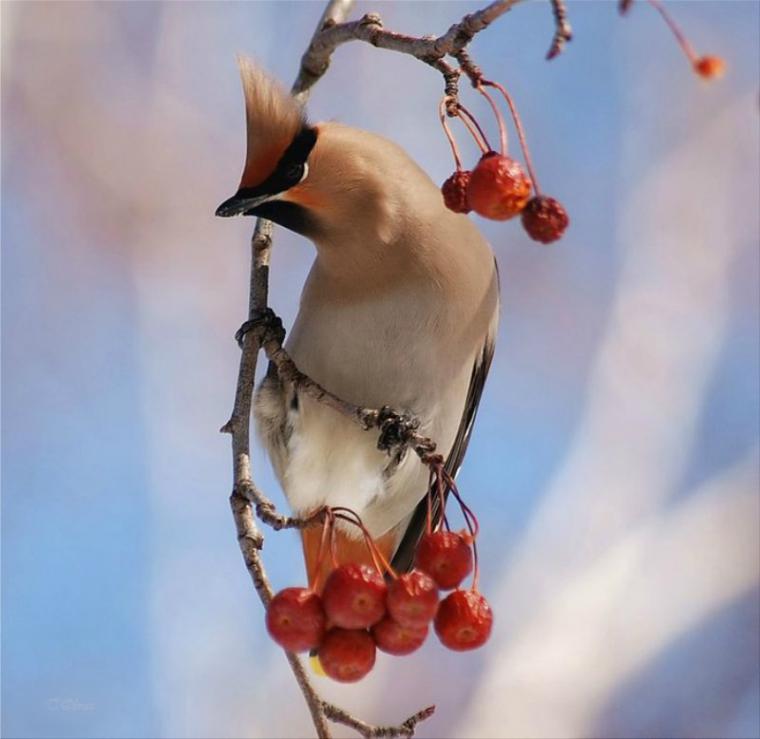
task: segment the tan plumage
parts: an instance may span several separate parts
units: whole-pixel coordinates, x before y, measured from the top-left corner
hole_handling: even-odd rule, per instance
[[[470,219],[445,209],[439,189],[400,147],[381,137],[336,123],[317,124],[315,141],[307,156],[308,171],[301,179],[250,210],[251,196],[242,197],[238,212],[258,212],[310,236],[318,252],[303,291],[299,313],[285,344],[300,369],[331,391],[354,403],[370,407],[388,406],[414,414],[423,422],[422,432],[436,440],[453,475],[461,463],[492,352],[498,312],[498,280],[492,252]],[[326,504],[348,506],[358,513],[374,536],[381,537],[387,554],[394,554],[425,491],[428,473],[412,452],[397,460],[376,449],[376,435],[361,430],[334,411],[306,397],[298,397],[271,372],[256,393],[255,410],[257,427],[293,510],[302,515]],[[279,125],[270,121],[266,131],[291,130],[297,107],[284,98],[273,104],[274,86],[261,95],[263,74],[247,96],[248,107],[257,105],[255,95],[266,102],[267,115],[281,116]],[[417,518],[397,559],[405,566],[419,534]],[[307,563],[313,580],[315,544],[306,537]],[[346,557],[360,556],[346,539]],[[255,174],[259,181],[273,181],[269,172]],[[224,213],[236,210],[233,197]],[[265,128],[256,112],[258,131]]]

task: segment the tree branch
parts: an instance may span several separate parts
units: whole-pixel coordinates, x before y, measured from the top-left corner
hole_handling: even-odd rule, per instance
[[[443,59],[447,56],[454,56],[468,45],[477,33],[482,31],[522,0],[496,0],[484,8],[466,16],[459,22],[451,26],[446,33],[438,37],[415,37],[385,29],[380,15],[376,13],[367,14],[357,21],[329,24],[314,38],[301,63],[304,77],[318,79],[328,68],[332,54],[340,45],[353,41],[362,41],[384,49],[410,55],[437,69],[444,77],[447,96],[456,97],[459,71]]]
[[[230,500],[239,545],[245,564],[261,602],[266,607],[274,595],[261,556],[263,537],[256,524],[251,501],[248,496],[258,492],[252,481],[250,457],[250,417],[258,354],[261,344],[257,337],[249,336],[244,341],[241,355],[232,416],[222,430],[231,434],[232,440],[234,487]],[[318,738],[330,739],[331,734],[327,720],[328,710],[332,719],[353,726],[368,736],[412,736],[416,723],[429,715],[418,714],[398,727],[371,727],[334,706],[327,704],[319,697],[311,683],[301,660],[294,653],[286,652],[286,656],[297,683],[306,701]],[[251,241],[252,265],[249,288],[249,321],[268,308],[268,287],[269,263],[272,240],[272,222],[258,219]],[[344,19],[349,12],[354,0],[330,0],[319,23],[317,32]],[[309,71],[303,65],[291,90],[302,101],[327,67],[318,74]],[[272,503],[259,493],[256,508],[258,514],[284,526],[297,520],[278,516]]]
[[[396,737],[401,736],[410,737],[414,735],[415,728],[418,723],[432,716],[435,710],[435,706],[429,706],[410,717],[398,726],[372,726],[355,718],[343,710],[329,703],[324,703],[325,713],[330,720],[353,728],[363,737],[367,738],[382,737]]]
[[[545,58],[551,60],[560,54],[564,49],[566,43],[572,40],[572,30],[567,18],[567,14],[565,0],[550,0],[552,7],[555,23],[555,33],[549,50]]]
[[[318,34],[302,59],[302,66],[308,74],[321,75],[327,68],[332,54],[338,46],[351,41],[362,41],[384,49],[411,55],[429,64],[442,60],[446,55],[452,55],[469,44],[476,34],[488,27],[492,22],[515,6],[521,0],[497,0],[484,8],[466,16],[458,23],[452,25],[446,33],[438,37],[414,37],[384,29],[380,16],[374,12],[366,15],[359,20],[332,25]]]
[[[256,524],[250,502],[238,492],[241,486],[252,485],[250,458],[250,415],[259,346],[254,336],[244,342],[240,363],[232,416],[222,429],[232,435],[234,487],[230,502],[236,526],[239,546],[254,586],[264,606],[268,606],[273,594],[260,553],[263,543],[263,537]],[[252,262],[249,290],[249,319],[263,311],[268,306],[268,282],[272,227],[272,222],[258,219],[251,242]],[[295,654],[286,652],[287,659],[308,706],[319,739],[329,739],[331,735],[322,702],[311,684],[300,660]],[[335,23],[347,17],[353,0],[330,0],[319,23],[318,32],[328,23]],[[294,83],[293,92],[303,100],[318,77],[304,75],[302,70]]]
[[[251,506],[247,499],[233,491],[230,502],[236,526],[238,542],[247,568],[255,588],[266,609],[274,594],[261,557],[261,551],[264,541],[254,519]],[[319,739],[330,739],[330,733],[323,702],[314,689],[298,656],[290,652],[285,652],[286,656],[300,689],[306,700]]]

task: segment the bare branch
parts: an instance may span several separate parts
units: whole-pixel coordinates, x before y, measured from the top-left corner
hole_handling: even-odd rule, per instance
[[[244,338],[232,415],[221,431],[231,433],[233,454],[234,488],[230,500],[239,546],[254,587],[265,608],[274,596],[261,556],[263,537],[256,524],[253,512],[254,504],[258,517],[276,528],[303,527],[307,522],[278,514],[274,506],[255,486],[252,480],[250,457],[250,416],[258,353],[261,347],[260,336],[249,335]],[[251,241],[252,263],[249,290],[249,321],[262,313],[268,308],[268,287],[269,263],[272,241],[272,222],[258,219]],[[286,652],[288,662],[306,702],[319,739],[329,739],[331,735],[327,718],[327,706],[317,694],[300,659],[294,653]],[[319,23],[317,32],[343,21],[350,11],[354,0],[330,0]],[[293,94],[303,101],[324,71],[314,74],[302,66],[292,89]],[[416,723],[426,716],[419,715],[406,721],[397,731],[369,734],[373,736],[412,736]],[[333,706],[329,706],[332,715],[344,718],[371,731],[378,731]]]
[[[250,446],[250,415],[258,352],[260,347],[254,336],[244,342],[239,369],[233,411],[230,419],[222,430],[231,433],[235,490],[230,500],[240,548],[247,568],[260,599],[266,608],[273,595],[260,554],[263,538],[256,524],[250,501],[238,492],[241,486],[251,485]],[[272,227],[271,222],[258,219],[251,242],[252,260],[249,295],[249,319],[263,311],[268,306],[268,280]],[[286,652],[288,661],[307,704],[319,739],[328,739],[331,735],[321,700],[311,684],[300,660],[296,655]],[[330,0],[317,28],[322,29],[326,23],[336,23],[345,19],[352,5],[351,0]],[[306,74],[301,70],[292,88],[303,99],[319,77]]]
[[[343,710],[329,703],[324,703],[323,707],[328,718],[333,721],[353,728],[363,737],[367,738],[382,737],[413,737],[416,725],[432,716],[435,710],[435,706],[430,706],[416,713],[397,726],[373,726],[355,718]]]
[[[329,64],[328,59],[319,72],[304,62],[307,56],[311,51],[320,35],[320,33],[341,23],[347,18],[354,4],[354,0],[329,0],[322,16],[318,24],[317,29],[301,62],[298,75],[291,89],[292,94],[301,102],[305,101],[311,88],[325,73]]]
[[[481,69],[471,58],[467,49],[461,49],[456,54],[456,58],[460,66],[461,71],[465,74],[470,81],[473,87],[477,87],[480,83],[484,76]]]
[[[565,0],[550,0],[552,7],[555,23],[555,33],[549,50],[546,57],[549,60],[553,59],[563,51],[566,43],[572,40],[572,30],[567,18],[567,14]]]
[[[268,605],[273,596],[273,591],[260,555],[263,544],[263,537],[258,530],[249,501],[235,492],[230,498],[230,502],[236,526],[239,545],[254,586],[264,606]],[[310,682],[303,665],[297,655],[286,651],[286,656],[300,689],[306,700],[319,739],[330,739],[331,736],[323,704]]]
[[[327,28],[317,35],[302,60],[302,66],[311,74],[317,75],[325,72],[332,54],[338,46],[351,41],[363,41],[381,48],[411,55],[427,63],[441,60],[448,55],[454,55],[471,41],[475,35],[486,28],[495,20],[516,5],[521,0],[497,0],[481,10],[466,16],[458,23],[452,25],[446,33],[439,37],[414,37],[384,29],[382,21],[378,14],[371,13],[356,21],[338,24]]]
[[[252,480],[245,480],[237,484],[231,497],[241,499],[254,508],[257,518],[275,530],[292,529],[301,529],[323,522],[327,509],[321,509],[306,518],[290,516],[279,513],[275,505],[258,487]]]
[[[455,97],[457,93],[458,70],[443,60],[447,56],[454,56],[468,45],[477,33],[482,31],[522,0],[496,0],[484,8],[466,16],[459,23],[453,24],[443,36],[415,37],[384,29],[381,17],[376,13],[367,14],[357,21],[328,25],[321,33],[317,34],[302,59],[302,67],[306,75],[318,79],[328,68],[332,54],[338,46],[351,41],[362,41],[380,48],[410,55],[434,67],[443,74],[446,85],[446,94]]]

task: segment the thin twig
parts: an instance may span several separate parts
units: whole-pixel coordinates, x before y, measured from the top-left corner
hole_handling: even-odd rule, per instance
[[[573,35],[571,27],[567,18],[567,13],[565,0],[550,0],[554,17],[555,25],[555,31],[551,45],[546,57],[547,60],[551,60],[560,54],[564,49],[566,43],[572,40]]]
[[[338,46],[351,41],[362,41],[384,49],[411,55],[428,64],[441,60],[448,55],[454,55],[469,44],[476,34],[487,28],[490,24],[517,4],[521,0],[497,0],[484,8],[466,16],[459,22],[451,26],[446,33],[438,37],[415,37],[385,29],[379,14],[371,13],[356,21],[337,24],[321,32],[302,59],[302,65],[308,74],[317,75],[324,74],[332,54]]]
[[[268,605],[273,596],[273,591],[260,555],[263,544],[263,537],[258,530],[249,501],[236,493],[232,494],[230,501],[236,526],[239,545],[254,586],[264,606]],[[331,735],[322,701],[311,685],[302,663],[295,653],[286,652],[286,656],[299,686],[306,700],[319,738],[329,739]]]
[[[253,334],[244,337],[232,415],[221,430],[231,434],[233,456],[234,486],[230,501],[240,549],[255,589],[265,608],[272,599],[273,593],[261,555],[263,537],[254,518],[253,505],[259,518],[279,528],[301,526],[305,523],[292,517],[279,516],[271,502],[257,490],[252,480],[250,457],[250,416],[258,353],[261,347],[260,338]],[[268,308],[268,289],[269,263],[272,240],[272,223],[259,218],[251,240],[252,263],[249,290],[249,321]],[[286,652],[286,656],[297,683],[307,703],[318,738],[327,739],[331,737],[325,705],[312,685],[301,660],[294,653]],[[353,0],[330,0],[319,23],[317,34],[325,28],[344,20],[351,8]],[[293,94],[303,101],[322,74],[309,73],[303,65],[292,88]],[[406,722],[395,731],[378,734],[375,729],[341,711],[340,714],[375,732],[374,736],[410,736],[418,719],[412,723]],[[334,716],[340,710],[330,706]]]
[[[333,53],[340,45],[353,41],[363,41],[379,48],[413,56],[441,72],[445,82],[445,95],[457,98],[459,71],[443,59],[447,56],[454,56],[471,42],[475,35],[488,27],[492,23],[522,0],[496,0],[484,8],[466,16],[459,22],[454,24],[442,36],[416,37],[384,29],[380,14],[370,13],[355,21],[328,25],[314,40],[302,59],[302,69],[305,77],[317,79],[326,71]]]
[[[236,526],[239,545],[255,588],[265,607],[272,598],[272,592],[260,554],[263,538],[256,524],[249,500],[239,492],[240,488],[252,484],[250,457],[250,421],[252,397],[259,346],[255,337],[246,337],[241,357],[232,416],[222,430],[231,433],[232,439],[234,479],[234,491],[231,497],[231,505]],[[268,306],[268,280],[272,227],[271,222],[259,218],[251,241],[252,261],[249,295],[249,319],[254,317]],[[319,739],[329,739],[331,734],[321,700],[311,684],[299,658],[291,653],[286,653],[289,664],[308,706]],[[319,23],[317,33],[323,29],[326,23],[336,23],[345,19],[350,11],[352,0],[330,0]],[[303,98],[319,77],[308,76],[301,70],[293,87],[293,92]]]
[[[355,718],[343,710],[329,703],[324,703],[323,707],[328,718],[333,721],[353,728],[363,737],[368,739],[378,737],[413,737],[416,725],[432,716],[435,710],[435,706],[429,706],[410,717],[398,726],[373,726]]]
[[[455,57],[460,66],[460,70],[468,77],[473,87],[477,87],[484,75],[482,71],[476,63],[471,58],[467,49],[461,49],[456,53]]]

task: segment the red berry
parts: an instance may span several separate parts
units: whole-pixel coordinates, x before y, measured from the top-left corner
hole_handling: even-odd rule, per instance
[[[708,55],[697,59],[693,64],[694,69],[697,74],[706,79],[720,78],[724,75],[726,67],[725,62],[721,57]]]
[[[361,629],[368,628],[382,619],[386,612],[385,602],[387,589],[383,577],[374,569],[366,565],[348,564],[336,568],[327,579],[322,596],[325,611],[331,623],[345,629]]]
[[[317,647],[324,636],[326,625],[326,618],[319,595],[306,588],[291,587],[281,591],[273,597],[266,611],[266,626],[273,640],[286,650],[294,652],[306,651]]]
[[[427,624],[420,626],[406,626],[397,622],[388,615],[382,620],[371,628],[371,633],[378,648],[387,653],[399,656],[410,654],[423,644],[428,634],[429,628]]]
[[[441,186],[444,202],[447,208],[457,213],[469,213],[471,210],[467,196],[467,189],[469,185],[471,176],[471,171],[457,170]]]
[[[480,593],[470,590],[457,590],[448,595],[440,604],[434,623],[436,632],[441,642],[450,649],[457,651],[463,651],[477,648],[483,645],[489,638],[493,622],[493,617],[491,609],[486,600]]]
[[[325,673],[335,680],[342,682],[356,682],[370,672],[375,663],[376,653],[375,643],[369,633],[364,630],[349,630],[338,628],[332,628],[327,634],[318,650],[319,661]]]
[[[436,584],[432,578],[420,570],[414,570],[400,576],[389,584],[386,603],[388,612],[393,619],[401,625],[413,627],[425,626],[434,618],[438,605],[438,590]]]
[[[554,198],[543,196],[536,196],[529,201],[522,212],[521,218],[523,227],[533,240],[548,244],[561,238],[569,223],[569,219],[563,206]]]
[[[468,201],[471,208],[480,215],[494,220],[507,220],[517,215],[524,207],[530,197],[532,183],[517,161],[495,152],[487,152],[480,160],[478,164],[472,172],[467,192]]]
[[[443,589],[450,589],[459,585],[462,581],[472,570],[473,558],[471,548],[460,534],[447,531],[438,531],[423,535],[418,546],[415,563],[418,568],[432,577],[439,587]]]

